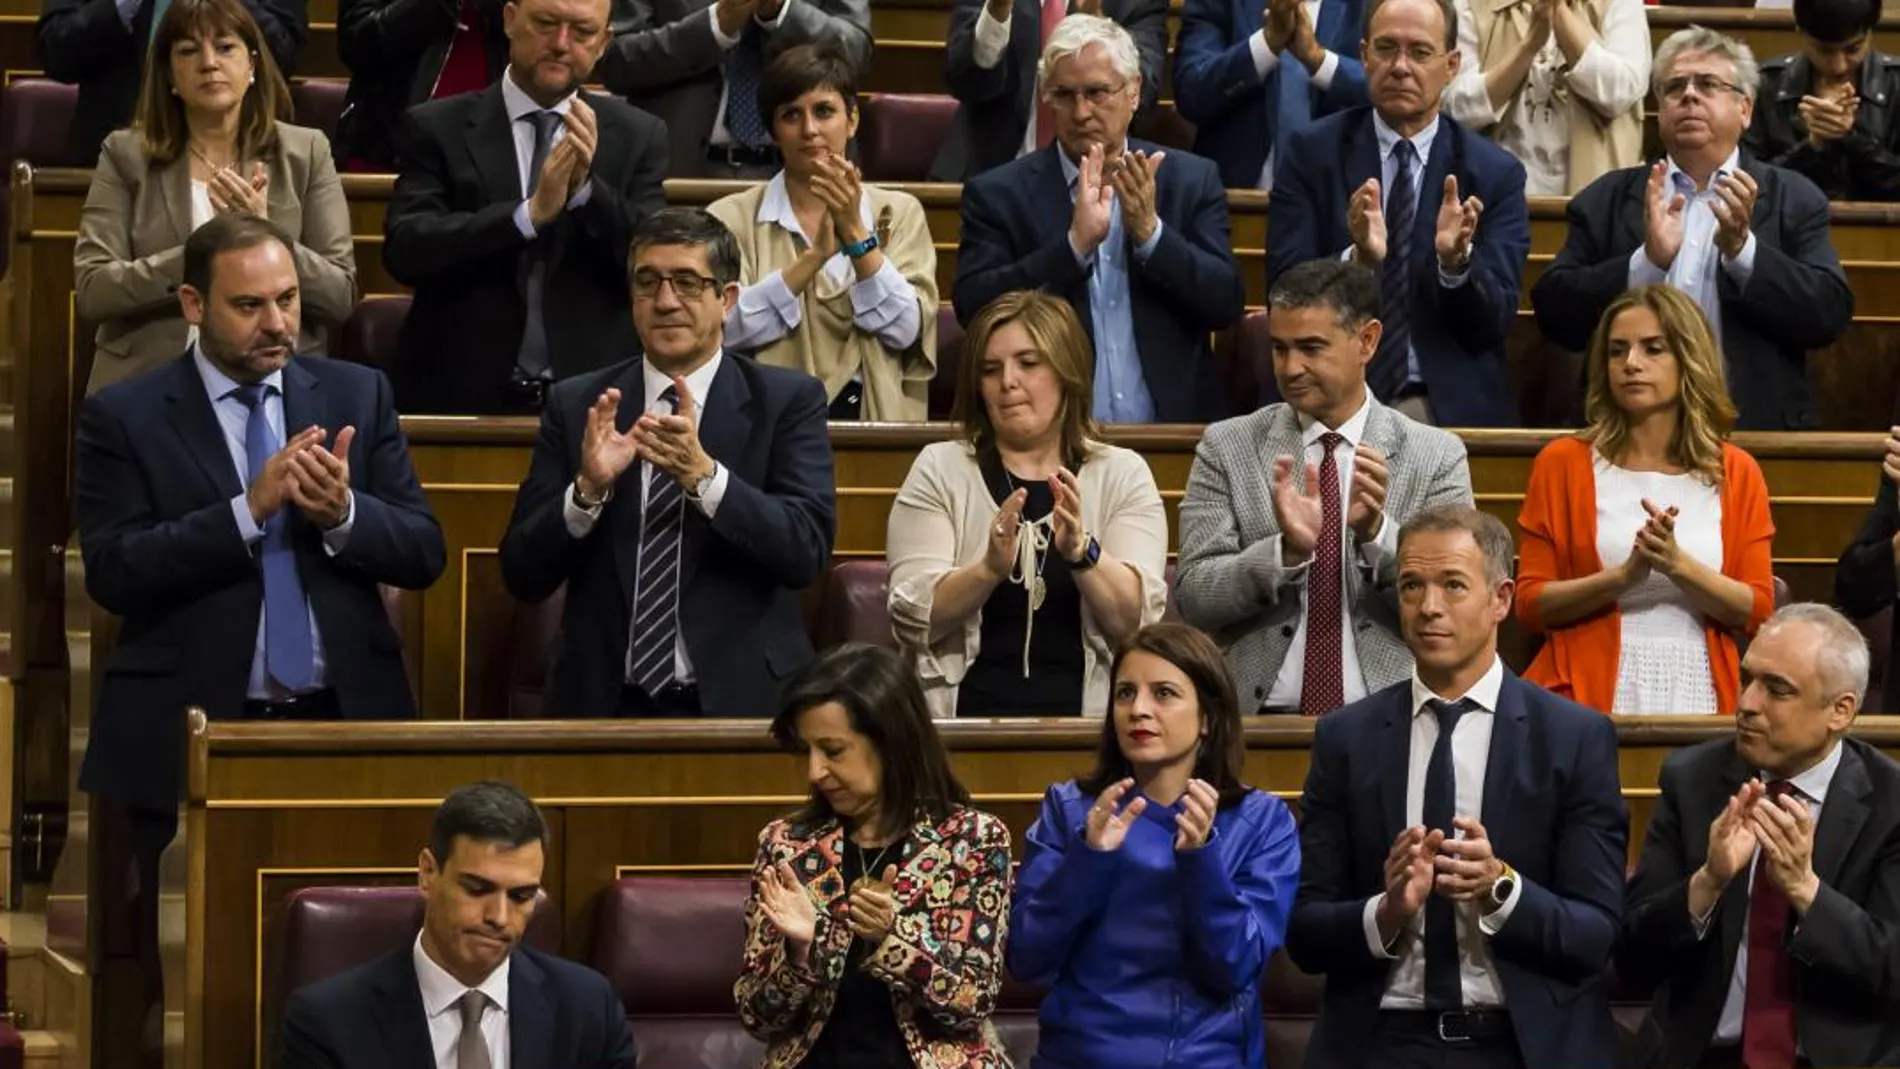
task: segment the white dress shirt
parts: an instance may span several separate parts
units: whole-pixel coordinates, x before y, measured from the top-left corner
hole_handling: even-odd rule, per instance
[[[412,954],[430,1034],[435,1069],[461,1069],[457,1063],[457,1049],[462,1028],[460,1001],[469,990],[430,958],[423,948],[422,939],[418,934]],[[488,1003],[481,1021],[481,1030],[489,1050],[492,1069],[510,1069],[510,1037],[508,1023],[510,958],[505,959],[476,989],[488,997]]]
[[[592,509],[584,509],[576,502],[574,485],[571,481],[564,496],[564,519],[569,534],[576,539],[585,538],[592,532],[604,509],[605,502]],[[672,384],[672,379],[643,359],[641,364],[643,384],[642,410],[670,416],[671,409],[659,400],[661,393]],[[714,517],[728,483],[729,471],[715,459],[715,475],[706,493],[698,497],[687,494],[685,500],[710,520]],[[704,405],[723,358],[721,351],[715,354],[701,367],[685,377],[686,384],[703,417]],[[674,677],[682,684],[694,682],[695,678],[683,631],[676,629]],[[672,478],[658,471],[648,462],[638,459],[642,508],[653,478]],[[639,538],[639,528],[627,533],[626,537]],[[632,675],[630,663],[623,671],[630,682]],[[636,562],[636,575],[644,570],[644,562]],[[631,644],[626,657],[631,661]]]
[[[1438,736],[1438,717],[1426,711],[1426,703],[1438,699],[1473,703],[1456,722],[1452,740],[1456,814],[1478,819],[1483,810],[1484,785],[1496,709],[1504,677],[1502,661],[1494,657],[1493,664],[1465,695],[1439,695],[1428,689],[1414,672],[1411,687],[1413,713],[1405,811],[1406,826],[1422,824],[1426,773]],[[1520,873],[1509,898],[1494,912],[1484,913],[1480,901],[1454,902],[1463,1003],[1466,1010],[1502,1008],[1505,1004],[1503,985],[1486,940],[1505,926],[1520,899],[1524,879]],[[1367,943],[1374,956],[1394,960],[1380,1005],[1382,1009],[1424,1010],[1425,955],[1424,936],[1425,910],[1415,915],[1388,950],[1381,942],[1375,916],[1385,897],[1383,892],[1367,901],[1361,918]],[[1450,828],[1446,834],[1462,837]]]
[[[1310,559],[1290,570],[1289,575],[1297,584],[1301,607],[1293,637],[1279,673],[1263,705],[1267,709],[1288,710],[1300,708],[1307,632],[1306,610],[1307,582],[1312,563]],[[1365,697],[1368,691],[1357,655],[1346,570],[1355,563],[1342,555],[1341,590],[1342,631],[1341,636],[1343,699],[1347,704]],[[1350,507],[1350,489],[1355,460],[1354,451],[1363,440],[1370,410],[1369,399],[1336,430],[1345,440],[1333,450],[1339,478],[1342,536],[1352,538],[1344,523]],[[1359,563],[1374,572],[1386,555],[1396,554],[1397,527],[1381,517],[1379,530],[1373,541],[1358,543]],[[1324,460],[1320,438],[1330,429],[1303,413],[1299,417],[1305,461],[1319,466]]]
[[[1741,1041],[1743,1027],[1748,957],[1747,906],[1745,901],[1743,923],[1728,992],[1712,1041],[1713,1046],[1731,1046]],[[1826,795],[1843,757],[1838,739],[1830,753],[1813,767],[1789,780],[1793,788],[1805,803],[1813,823],[1818,827]],[[1714,910],[1712,906],[1710,912],[1692,920],[1698,941],[1708,935]],[[1750,894],[1760,854],[1758,849],[1751,861],[1747,877]]]
[[[537,111],[548,110],[565,117],[571,109],[576,93],[571,93],[551,108],[544,109],[524,92],[515,81],[511,66],[500,79],[502,96],[515,144],[518,175],[523,198],[512,216],[518,230],[528,241],[535,238],[536,230],[532,223],[527,192],[530,184],[529,168],[532,164],[536,139],[536,126],[526,118]],[[592,185],[590,181],[571,197],[566,206],[567,210],[577,209],[590,201]],[[555,127],[549,146],[549,152],[566,137],[566,128],[563,122]]]
[[[729,90],[722,76],[719,102],[714,114],[713,126],[708,137],[708,144],[720,146],[731,145],[733,140],[724,119],[727,109]],[[717,13],[718,4],[714,3],[707,6],[706,10],[715,40],[722,51],[728,51],[740,42],[741,35],[727,35],[720,25]],[[769,20],[755,17],[756,24],[764,30],[775,30],[781,23],[785,14],[797,0],[784,0],[777,15]],[[765,128],[769,133],[772,128],[772,116],[760,116]]]
[[[1667,165],[1665,186],[1661,196],[1667,200],[1679,194],[1685,197],[1682,244],[1667,272],[1650,262],[1643,243],[1632,252],[1628,272],[1628,288],[1666,282],[1692,299],[1702,308],[1717,342],[1721,342],[1721,307],[1719,295],[1718,267],[1733,279],[1739,289],[1745,290],[1751,278],[1758,244],[1752,229],[1736,257],[1724,255],[1714,241],[1718,226],[1712,205],[1717,199],[1715,179],[1735,172],[1739,166],[1739,150],[1734,150],[1710,179],[1708,186],[1698,192],[1692,179],[1671,158]]]
[[[1270,78],[1281,62],[1281,54],[1271,50],[1263,28],[1253,32],[1247,40],[1257,73],[1263,84]],[[1339,64],[1339,56],[1330,49],[1326,49],[1320,66],[1308,76],[1313,88],[1323,93],[1329,90]],[[1267,157],[1257,187],[1267,192],[1271,190],[1274,160],[1273,145],[1269,143]],[[1303,0],[1303,7],[1312,24],[1317,27],[1322,0]],[[1269,92],[1268,108],[1271,112],[1273,103]]]

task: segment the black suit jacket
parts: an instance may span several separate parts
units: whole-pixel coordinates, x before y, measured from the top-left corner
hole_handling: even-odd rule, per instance
[[[1757,240],[1755,264],[1746,290],[1719,268],[1720,341],[1728,363],[1728,386],[1739,411],[1738,430],[1803,430],[1819,426],[1806,373],[1806,352],[1831,345],[1850,325],[1854,300],[1830,237],[1828,200],[1810,180],[1794,172],[1765,164],[1743,152],[1739,164],[1760,186],[1750,225]],[[1532,299],[1539,328],[1547,339],[1566,350],[1585,351],[1604,309],[1628,287],[1628,260],[1644,240],[1644,200],[1650,164],[1605,173],[1569,201],[1567,241],[1533,289]]]
[[[1900,594],[1892,541],[1900,529],[1900,499],[1893,481],[1882,475],[1872,509],[1868,512],[1852,543],[1839,555],[1835,576],[1836,603],[1855,620],[1864,620],[1895,606]],[[1900,707],[1900,627],[1891,629],[1890,648],[1885,663],[1888,674],[1881,687],[1881,708],[1867,708],[1868,713],[1887,714]]]
[[[406,109],[428,100],[442,72],[458,23],[458,5],[438,0],[340,0],[337,18],[337,48],[350,76],[345,103],[332,144],[339,169],[354,156],[365,160],[381,171],[397,170],[396,134]],[[509,61],[509,44],[502,27],[503,0],[482,0],[474,7],[484,42],[488,82],[498,80]]]
[[[960,103],[951,132],[933,163],[930,176],[933,181],[962,182],[1017,158],[1037,103],[1037,70],[1041,52],[1040,3],[1031,0],[1013,4],[1007,48],[993,68],[980,68],[975,61],[975,27],[986,0],[954,0],[946,54],[946,78],[951,93]],[[1125,27],[1136,42],[1142,79],[1141,109],[1145,111],[1157,101],[1167,53],[1167,0],[1103,0],[1102,14]]]
[[[68,166],[91,167],[97,162],[105,136],[131,122],[144,70],[144,62],[152,32],[153,0],[143,0],[129,30],[121,18],[114,0],[45,0],[35,30],[35,52],[48,77],[80,87],[64,158],[58,162]],[[281,74],[288,78],[293,72],[308,29],[305,0],[242,0],[258,24]]]
[[[406,943],[399,950],[298,990],[287,1001],[272,1069],[430,1069],[436,1062],[413,958],[413,944]],[[511,954],[508,981],[509,1069],[636,1069],[635,1046],[622,1005],[606,978],[581,965],[519,945]]]
[[[76,500],[88,595],[104,609],[124,618],[117,642],[106,659],[80,785],[88,791],[156,809],[177,805],[186,704],[198,704],[215,720],[241,716],[262,606],[260,561],[239,533],[230,503],[244,488],[194,360],[191,354],[87,398],[80,409],[75,462]],[[374,369],[299,355],[283,371],[286,435],[317,424],[330,436],[347,425],[357,430],[348,455],[355,517],[345,550],[333,557],[322,546],[321,531],[288,504],[299,570],[322,636],[328,676],[345,718],[398,719],[416,715],[397,639],[376,585],[424,589],[441,574],[446,556],[442,534],[418,485],[386,380]]]
[[[477,414],[501,411],[527,317],[518,277],[527,244],[513,218],[524,192],[510,123],[499,83],[484,90],[421,105],[409,111],[399,138],[401,167],[385,220],[385,262],[392,276],[416,291],[403,326],[396,389],[402,411]],[[534,239],[552,244],[544,292],[544,320],[552,369],[556,379],[593,371],[640,351],[632,323],[626,267],[632,231],[639,219],[665,205],[666,133],[660,121],[615,98],[588,93],[585,98],[598,117],[599,145],[591,173],[591,201],[558,217]]]
[[[1617,1058],[1613,1027],[1601,977],[1615,940],[1626,860],[1628,815],[1618,785],[1615,731],[1607,717],[1520,680],[1506,669],[1487,760],[1481,819],[1498,856],[1516,869],[1524,882],[1512,916],[1489,941],[1524,1063],[1531,1069],[1608,1069]],[[1383,868],[1392,842],[1404,827],[1412,723],[1409,679],[1319,720],[1302,801],[1301,882],[1287,932],[1286,950],[1302,971],[1327,975],[1322,1011],[1304,1063],[1310,1069],[1366,1065],[1366,1037],[1377,1034],[1379,1006],[1393,962],[1372,955],[1361,926],[1364,905],[1384,889]]]
[[[1157,174],[1157,215],[1164,225],[1158,244],[1144,263],[1130,249],[1127,262],[1136,347],[1159,422],[1209,422],[1229,414],[1213,360],[1209,334],[1233,324],[1243,314],[1244,294],[1232,252],[1226,196],[1215,165],[1200,157],[1171,148]],[[1079,264],[1067,237],[1074,204],[1059,156],[1060,144],[1053,145],[981,175],[964,185],[954,302],[958,319],[967,325],[982,307],[1007,291],[1041,288],[1070,302],[1093,342],[1088,270]],[[1162,146],[1130,139],[1128,148],[1154,153]]]
[[[1900,1065],[1900,867],[1900,766],[1871,746],[1849,736],[1818,820],[1812,864],[1822,888],[1809,912],[1789,929],[1788,951],[1793,962],[1797,1036],[1805,1057],[1816,1066]],[[1738,756],[1733,739],[1715,739],[1674,752],[1665,762],[1660,775],[1661,796],[1650,819],[1638,869],[1630,882],[1616,961],[1622,979],[1645,990],[1660,987],[1642,1034],[1645,1066],[1695,1066],[1710,1044],[1728,992],[1749,906],[1749,879],[1733,879],[1718,902],[1707,937],[1696,941],[1688,910],[1687,883],[1707,858],[1709,825],[1753,771]]]
[[[784,680],[814,656],[798,606],[798,592],[818,579],[829,564],[835,529],[835,490],[825,391],[817,379],[727,352],[701,405],[699,431],[703,449],[729,473],[723,498],[711,521],[689,501],[682,536],[679,621],[707,716],[770,716]],[[611,716],[623,683],[641,519],[641,464],[630,465],[588,537],[573,539],[564,520],[565,496],[577,473],[587,410],[609,386],[622,390],[619,425],[624,432],[641,413],[642,361],[628,361],[597,374],[557,384],[545,408],[529,474],[519,491],[500,552],[504,580],[516,599],[539,603],[567,582],[562,636],[549,671],[552,716]]]

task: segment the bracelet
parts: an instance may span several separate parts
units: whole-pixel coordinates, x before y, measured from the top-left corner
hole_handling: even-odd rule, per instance
[[[845,244],[841,249],[851,260],[859,259],[881,246],[876,233],[871,233],[861,241]]]
[[[582,489],[580,478],[577,474],[572,484],[572,489],[575,504],[585,511],[592,512],[602,507],[612,498],[613,490],[609,485],[596,499],[591,499]]]

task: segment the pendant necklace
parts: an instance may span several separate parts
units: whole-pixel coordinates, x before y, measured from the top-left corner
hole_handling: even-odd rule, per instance
[[[1029,609],[1032,614],[1042,607],[1046,597],[1046,586],[1043,573],[1047,560],[1047,537],[1043,529],[1043,521],[1028,521],[1022,525],[1031,529],[1031,537],[1019,543],[1018,560],[1013,578],[1027,588]],[[1019,487],[1019,481],[1005,468],[1006,481],[1012,495]],[[1026,488],[1026,483],[1019,488]]]
[[[854,894],[864,886],[881,882],[874,874],[878,872],[890,850],[903,841],[902,837],[887,844],[875,854],[873,861],[865,861],[867,851],[865,847],[851,839],[846,839],[857,853],[863,871],[859,878],[850,883],[848,890]]]

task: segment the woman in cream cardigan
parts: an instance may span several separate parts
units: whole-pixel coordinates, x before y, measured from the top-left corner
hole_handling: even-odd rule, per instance
[[[782,157],[784,167],[771,181],[715,202],[709,210],[735,234],[741,252],[743,293],[725,321],[725,345],[752,353],[763,363],[803,370],[823,381],[832,403],[831,418],[921,422],[927,418],[927,390],[935,372],[938,299],[935,250],[921,203],[908,193],[866,185],[845,151],[858,126],[855,70],[846,58],[816,46],[802,45],[785,50],[765,67],[759,82],[759,106]]]
[[[919,454],[892,508],[886,540],[890,571],[889,609],[896,638],[916,656],[934,716],[1105,714],[1113,650],[1142,626],[1160,620],[1165,608],[1166,517],[1154,479],[1140,455],[1094,440],[1090,345],[1070,305],[1039,291],[1017,291],[1001,296],[977,314],[968,329],[965,367],[956,401],[961,438],[929,445]]]
[[[173,0],[157,27],[149,63],[131,127],[106,138],[83,209],[74,254],[77,312],[98,325],[88,394],[179,357],[196,335],[182,317],[176,290],[182,279],[184,241],[215,214],[243,212],[269,217],[294,237],[303,323],[297,352],[322,352],[324,324],[341,324],[357,301],[356,273],[348,212],[327,139],[320,131],[289,125],[290,95],[258,27],[240,0]]]

